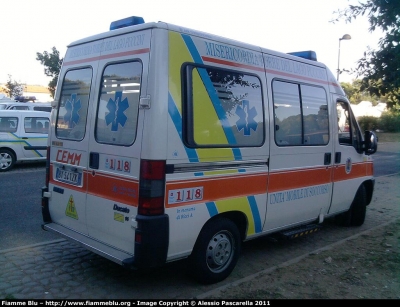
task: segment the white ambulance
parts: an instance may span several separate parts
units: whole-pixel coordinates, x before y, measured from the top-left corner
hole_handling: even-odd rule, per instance
[[[4,172],[12,169],[15,163],[45,161],[46,159],[50,114],[49,112],[42,111],[0,110],[0,172]]]
[[[286,54],[162,22],[146,23],[138,16],[111,23],[110,31],[70,43],[59,76],[49,138],[47,183],[42,192],[43,229],[58,233],[123,266],[145,269],[188,257],[188,269],[197,280],[206,283],[220,282],[229,275],[237,263],[242,242],[265,235],[279,233],[291,237],[317,230],[325,219],[337,216],[340,224],[357,226],[363,224],[367,205],[371,202],[374,186],[372,154],[378,146],[373,132],[361,132],[344,92],[335,78],[325,65],[316,61],[315,51]]]

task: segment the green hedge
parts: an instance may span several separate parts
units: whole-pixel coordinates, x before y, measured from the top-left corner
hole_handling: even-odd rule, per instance
[[[400,132],[400,114],[392,113],[384,113],[379,119],[379,130],[382,130],[388,132]]]
[[[358,122],[362,131],[368,130],[372,130],[375,131],[379,129],[379,118],[371,116],[362,116],[358,117]]]
[[[358,117],[358,121],[362,131],[367,130],[390,132],[400,132],[400,114],[396,113],[388,112],[384,112],[379,118],[370,116],[364,116]]]

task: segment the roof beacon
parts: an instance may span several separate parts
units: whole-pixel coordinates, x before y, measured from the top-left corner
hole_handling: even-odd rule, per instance
[[[113,21],[110,25],[110,30],[113,30],[130,26],[141,24],[145,23],[143,18],[142,17],[132,16],[124,19]]]
[[[288,54],[296,56],[310,60],[317,61],[316,51],[300,51],[298,52],[294,52],[288,53]]]

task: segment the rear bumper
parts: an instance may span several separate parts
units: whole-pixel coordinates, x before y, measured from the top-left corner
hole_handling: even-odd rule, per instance
[[[146,268],[159,266],[166,263],[169,243],[169,220],[168,215],[150,216],[137,215],[136,220],[138,224],[138,228],[136,229],[135,248],[135,257],[134,262],[136,267],[141,268]]]
[[[133,255],[103,243],[84,235],[58,224],[52,222],[43,224],[41,228],[58,234],[69,240],[79,244],[87,249],[108,259],[120,265],[132,268],[140,269],[160,266],[166,263],[167,258],[169,235],[169,220],[167,215],[150,217],[137,215],[136,219],[138,223],[138,228],[136,229],[135,248],[135,255]]]
[[[127,253],[114,248],[76,232],[69,229],[63,226],[53,223],[49,223],[47,224],[43,224],[42,227],[43,229],[59,234],[65,238],[81,245],[87,249],[108,259],[118,264],[123,266],[127,266],[131,267],[134,263],[134,259],[133,255]]]

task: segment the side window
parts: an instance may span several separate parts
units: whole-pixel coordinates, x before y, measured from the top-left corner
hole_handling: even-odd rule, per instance
[[[50,105],[49,107],[43,106],[37,106],[39,107],[34,106],[33,109],[36,111],[42,111],[51,112],[52,107]]]
[[[84,68],[80,69],[68,71],[64,77],[61,87],[61,95],[57,113],[56,126],[56,136],[60,138],[78,141],[84,139],[86,125],[89,96],[91,84],[92,72],[92,68]]]
[[[16,117],[0,117],[0,132],[15,132],[17,131],[18,123],[18,118]]]
[[[297,84],[294,84],[285,82],[275,81],[273,85],[274,118],[275,122],[275,143],[280,146],[297,145],[302,145],[301,109],[299,89]]]
[[[188,147],[232,147],[261,146],[264,141],[264,116],[261,83],[258,77],[240,72],[224,70],[217,68],[189,65],[185,69],[185,83],[184,124],[184,137]]]
[[[354,116],[351,111],[351,108],[349,103],[342,101],[338,101],[337,104],[338,128],[339,143],[343,145],[347,145],[352,146],[358,151],[360,150],[362,138],[358,125]]]
[[[326,145],[329,141],[329,117],[327,100],[325,90],[319,87],[280,81],[273,81],[273,88],[274,117],[275,123],[275,141],[278,146],[294,146],[299,145],[303,146],[316,145]]]
[[[29,107],[27,106],[13,106],[8,109],[12,110],[29,110]]]
[[[304,129],[304,145],[326,145],[329,141],[329,121],[328,106],[326,94],[323,88],[304,85],[300,86],[301,93]]]
[[[49,119],[45,117],[26,117],[24,120],[24,128],[26,133],[33,133],[48,134],[49,124]]]
[[[139,107],[142,67],[142,63],[137,62],[127,62],[108,65],[104,70],[101,83],[101,95],[99,99],[96,122],[95,138],[97,142],[125,146],[129,146],[135,141],[137,129],[138,105]]]

